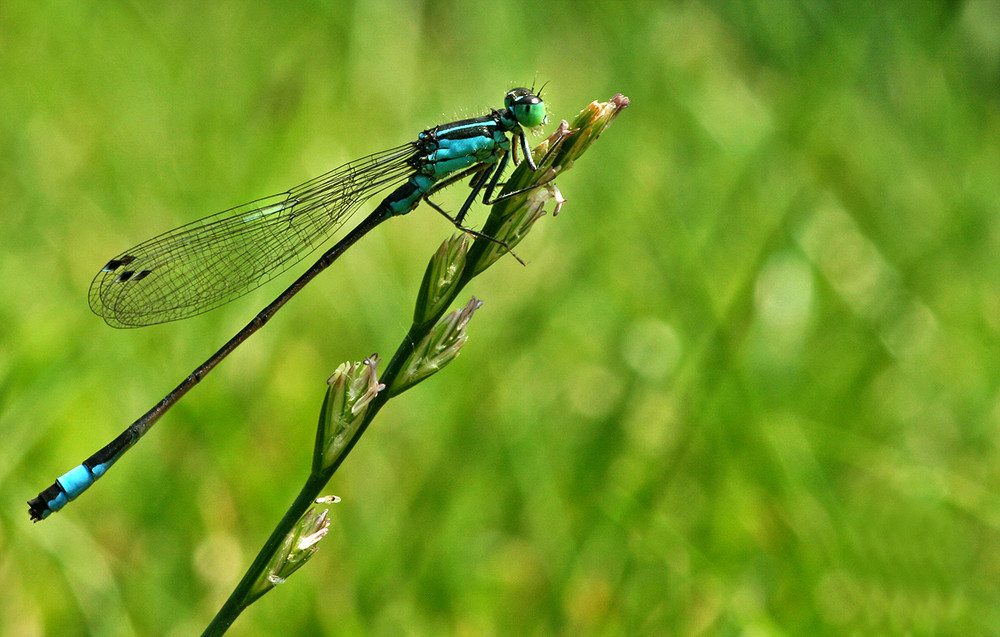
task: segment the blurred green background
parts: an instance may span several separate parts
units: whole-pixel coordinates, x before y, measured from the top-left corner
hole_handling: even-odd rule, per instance
[[[610,635],[999,634],[1000,616],[1000,9],[994,1],[867,3],[771,0],[715,2],[240,3],[4,3],[0,8],[0,576],[0,635],[192,635],[203,630],[305,478],[326,378],[340,362],[393,351],[407,327],[426,260],[454,228],[426,207],[385,225],[352,250],[180,403],[96,488],[44,523],[31,525],[23,502],[117,434],[241,326],[282,287],[279,282],[201,318],[137,330],[111,330],[86,307],[88,283],[107,258],[151,236],[209,213],[286,189],[351,159],[403,142],[428,126],[485,112],[512,86],[541,84],[555,124],[594,100],[624,92],[633,103],[559,184],[569,201],[562,215],[541,221],[518,250],[527,268],[505,258],[466,290],[485,300],[460,359],[432,379],[388,404],[328,488],[343,498],[320,552],[304,569],[241,616],[231,635]],[[457,187],[442,202],[453,208],[465,194]]]

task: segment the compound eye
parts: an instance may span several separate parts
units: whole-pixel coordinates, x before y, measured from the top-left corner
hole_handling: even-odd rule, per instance
[[[520,125],[531,128],[544,124],[547,120],[544,102],[529,90],[524,88],[517,88],[508,92],[505,101],[506,106],[511,110],[515,118]]]

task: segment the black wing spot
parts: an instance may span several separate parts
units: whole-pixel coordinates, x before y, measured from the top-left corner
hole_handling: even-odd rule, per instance
[[[132,255],[125,255],[118,259],[113,259],[108,262],[106,266],[104,266],[103,271],[110,272],[117,270],[120,267],[126,266],[135,260],[137,258]]]
[[[130,270],[122,271],[116,278],[115,281],[119,283],[139,281],[151,274],[151,270],[134,271]]]

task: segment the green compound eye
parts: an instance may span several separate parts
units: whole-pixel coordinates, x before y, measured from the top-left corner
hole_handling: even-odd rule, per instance
[[[513,110],[515,117],[520,124],[529,128],[536,127],[546,122],[546,111],[544,103],[539,98],[537,102],[528,104],[517,104]]]
[[[541,99],[526,88],[516,88],[507,93],[504,104],[509,108],[520,125],[531,128],[544,124],[547,120],[545,105]]]

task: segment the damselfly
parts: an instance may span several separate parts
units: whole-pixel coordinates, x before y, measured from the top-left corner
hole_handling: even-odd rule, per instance
[[[89,295],[91,309],[113,327],[135,327],[182,319],[208,311],[241,296],[288,269],[331,237],[366,200],[392,186],[396,188],[366,217],[220,349],[119,436],[28,502],[32,519],[40,521],[85,491],[149,430],[156,421],[236,347],[264,325],[279,308],[365,234],[387,219],[411,212],[423,200],[466,233],[483,236],[461,224],[481,191],[485,205],[524,191],[515,191],[493,199],[493,193],[510,158],[519,148],[532,170],[536,170],[524,131],[547,122],[544,103],[531,89],[517,88],[506,93],[504,108],[480,117],[444,124],[421,132],[415,141],[354,161],[281,194],[256,201],[198,220],[146,241],[110,260],[92,282]],[[427,198],[435,191],[471,176],[471,192],[453,217]]]

